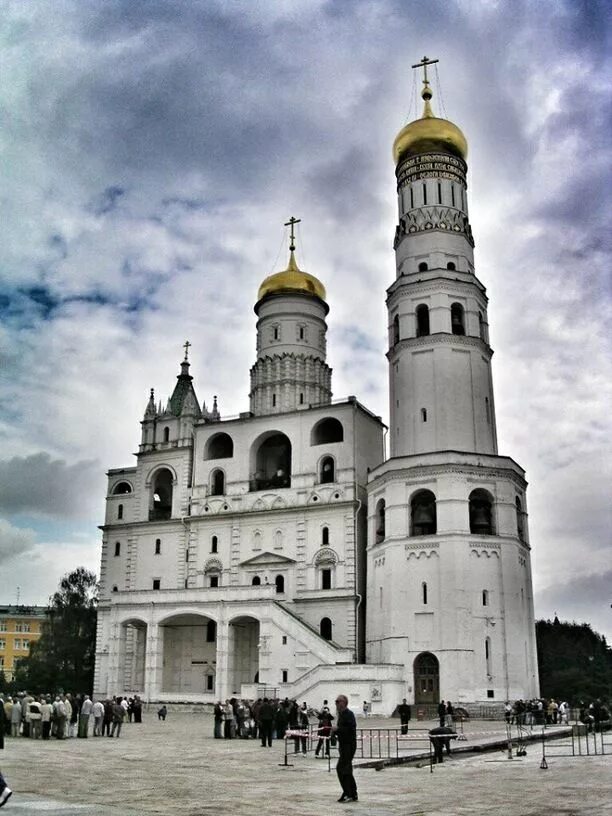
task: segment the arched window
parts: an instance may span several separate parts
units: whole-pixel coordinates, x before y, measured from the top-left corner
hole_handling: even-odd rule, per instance
[[[487,491],[482,489],[476,489],[469,495],[469,508],[470,530],[471,534],[488,535],[494,535],[493,499]]]
[[[119,495],[128,494],[132,492],[132,487],[128,482],[122,481],[117,484],[113,489],[113,495]]]
[[[153,482],[149,518],[152,520],[166,520],[171,518],[172,512],[173,484],[173,474],[166,468],[162,468],[156,472]]]
[[[428,605],[428,590],[427,583],[423,581],[422,586],[422,601],[424,605]]]
[[[328,590],[332,588],[332,569],[329,567],[325,567],[321,569],[321,589]]]
[[[485,330],[483,317],[481,312],[479,310],[478,314],[479,326],[479,336],[482,341],[485,341]]]
[[[159,538],[155,540],[155,546],[154,553],[157,554],[161,554],[161,538],[160,540]]]
[[[428,271],[428,264],[425,262],[421,262],[418,266],[418,271],[421,272]]]
[[[123,504],[119,504],[117,508],[117,517],[118,521],[123,519],[123,514],[124,508]]]
[[[283,545],[283,534],[281,530],[276,530],[274,534],[273,543],[274,549],[282,549]]]
[[[399,315],[396,314],[393,321],[393,346],[400,342],[400,332]]]
[[[520,498],[517,496],[515,500],[516,514],[517,531],[518,537],[520,541],[525,542],[524,517],[523,513],[522,504]]]
[[[223,471],[219,469],[215,469],[211,475],[211,495],[224,495],[225,491],[225,475]]]
[[[488,590],[484,589],[486,590],[482,590],[482,605],[484,606],[488,606],[489,604],[489,595]]]
[[[165,443],[169,442],[170,435],[170,431],[169,427],[164,427],[163,432],[163,442]]]
[[[420,304],[416,309],[417,333],[417,337],[430,335],[429,307],[425,304]]]
[[[329,529],[326,525],[322,529],[322,538],[321,545],[325,547],[325,546],[329,546]]]
[[[324,484],[327,483],[333,483],[335,480],[335,463],[333,457],[326,457],[321,460],[320,469],[320,483]]]
[[[427,411],[425,408],[421,408],[421,416],[422,422],[427,422]]]
[[[465,335],[465,329],[464,310],[462,305],[458,303],[453,303],[451,306],[451,321],[452,333],[455,335]]]
[[[206,642],[214,643],[216,639],[216,629],[217,629],[215,621],[209,620],[207,624]]]
[[[448,262],[447,265],[447,270],[454,271],[456,270],[456,264],[453,262]]]
[[[320,634],[323,639],[330,641],[332,640],[333,625],[331,619],[327,617],[323,617],[320,622]]]
[[[234,454],[234,447],[232,438],[226,433],[222,432],[212,435],[206,445],[205,454],[204,459],[213,459],[232,458]]]
[[[386,504],[384,499],[379,499],[376,505],[375,516],[375,541],[378,543],[384,540],[386,535],[386,525],[385,512]]]
[[[118,540],[115,544],[114,555],[116,556],[120,556],[121,548],[121,544]]]
[[[251,582],[253,586],[260,586],[261,584],[261,578],[257,575],[252,578],[252,582]]]
[[[320,420],[313,428],[311,434],[311,445],[329,444],[338,442],[342,442],[344,438],[343,427],[340,421],[331,417]]]
[[[291,442],[284,433],[272,433],[264,438],[259,444],[255,443],[251,453],[251,466],[254,472],[254,476],[251,480],[251,490],[261,490],[273,488],[291,487]]]
[[[285,589],[285,581],[283,575],[277,575],[275,578],[276,594],[280,594],[284,593]]]
[[[118,592],[118,587],[117,585],[113,585],[112,590],[112,592]]]
[[[434,494],[428,490],[420,490],[411,498],[411,517],[410,536],[433,535],[437,533],[437,522],[436,499]]]
[[[218,553],[218,537],[214,534],[211,539],[211,553]]]

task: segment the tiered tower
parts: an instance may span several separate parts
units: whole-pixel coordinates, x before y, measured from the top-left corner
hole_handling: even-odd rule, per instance
[[[472,234],[468,216],[466,172],[467,142],[457,125],[433,115],[427,69],[432,62],[424,58],[423,116],[402,128],[394,142],[399,218],[395,239],[397,276],[387,293],[389,344],[390,424],[390,459],[372,473],[369,491],[368,662],[407,663],[415,702],[432,703],[442,697],[466,701],[519,697],[537,692],[536,655],[524,472],[512,459],[498,456],[485,286],[475,277]]]

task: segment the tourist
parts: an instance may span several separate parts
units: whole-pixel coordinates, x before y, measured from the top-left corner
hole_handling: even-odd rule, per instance
[[[85,695],[80,710],[78,722],[78,738],[87,738],[88,736],[89,719],[92,712],[93,706],[92,702],[88,695]]]
[[[214,706],[214,739],[221,739],[222,737],[223,710],[223,706],[221,702],[217,701]]]
[[[274,723],[277,739],[284,739],[288,723],[288,713],[284,704],[279,704],[275,712]]]
[[[402,735],[406,735],[408,731],[409,722],[411,718],[411,706],[407,702],[406,698],[403,698],[402,703],[398,707],[398,712],[400,716],[401,732]]]
[[[116,734],[117,738],[119,738],[123,722],[126,715],[126,710],[123,704],[123,698],[119,697],[113,705],[112,710],[112,720],[111,731],[109,735],[112,738]]]
[[[165,721],[167,714],[167,707],[164,703],[158,711],[158,720],[160,720]]]
[[[258,712],[259,720],[258,724],[262,747],[272,747],[272,732],[274,717],[274,710],[267,697],[264,697]]]
[[[52,712],[52,707],[49,698],[41,698],[41,718],[42,740],[48,740],[50,736]]]
[[[13,737],[19,736],[20,727],[21,723],[21,704],[18,698],[16,698],[13,703],[11,714],[11,733]]]
[[[4,806],[12,794],[12,792],[2,774],[0,770],[0,807]],[[0,698],[0,749],[4,749],[4,740],[6,728],[6,715],[4,705]]]
[[[454,709],[450,701],[446,701],[446,725],[452,726],[453,719]]]
[[[445,701],[441,700],[437,708],[437,712],[439,719],[439,723],[440,727],[444,727],[445,723],[446,712],[446,708]]]
[[[327,701],[324,701],[324,705],[318,716],[318,729],[317,733],[319,737],[315,751],[315,757],[318,757],[324,745],[325,756],[330,757],[330,740],[332,729],[332,723],[334,719],[327,705]]]
[[[102,702],[96,699],[92,706],[92,714],[94,719],[93,734],[94,737],[102,736],[102,728],[105,708]]]
[[[304,701],[298,712],[298,728],[302,731],[308,733],[309,729],[309,723],[307,703]],[[299,738],[302,752],[305,757],[307,754],[307,744],[308,736],[302,736]]]
[[[352,762],[356,749],[356,722],[354,714],[348,707],[348,698],[344,695],[337,695],[336,706],[338,715],[336,726],[332,729],[337,739],[339,754],[336,770],[342,789],[342,794],[338,800],[340,802],[358,801],[357,787],[353,774]]]
[[[4,714],[4,736],[11,736],[11,719],[13,703],[11,697],[7,696],[3,704]]]
[[[434,753],[434,764],[443,762],[443,748],[446,748],[447,755],[450,755],[450,741],[457,736],[451,727],[445,725],[434,728],[429,731],[430,739]]]
[[[224,714],[224,739],[232,739],[235,721],[233,708],[231,704],[230,700],[226,700],[223,712]]]
[[[41,737],[41,713],[40,702],[35,699],[29,704],[30,734],[31,738],[38,739]]]
[[[135,695],[133,702],[133,709],[134,721],[137,725],[142,723],[142,702],[139,696]]]
[[[370,712],[370,705],[368,701],[364,700],[362,705],[362,709],[363,715],[366,719],[369,716]]]
[[[59,740],[65,739],[66,717],[66,707],[64,701],[57,695],[53,705],[53,712],[55,728],[55,737]]]
[[[78,695],[73,699],[70,693],[67,693],[63,699],[66,712],[66,737],[73,738],[76,736],[80,705],[80,695]]]

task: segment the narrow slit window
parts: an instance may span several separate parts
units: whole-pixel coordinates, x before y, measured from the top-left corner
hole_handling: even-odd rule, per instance
[[[300,405],[304,404],[304,397],[303,393],[300,393],[299,396],[299,403]]]
[[[123,518],[123,504],[119,504],[118,507],[117,514],[117,518],[118,520],[122,520]]]
[[[438,199],[438,204],[442,204],[442,189],[441,184],[439,181],[437,185]]]
[[[423,204],[426,205],[427,205],[427,187],[426,183],[423,183],[422,187],[423,189]]]
[[[160,590],[161,586],[161,579],[157,578],[155,580],[154,578],[152,582],[153,586],[153,590]]]
[[[288,681],[288,670],[284,669],[282,671],[282,683],[287,683]]]
[[[451,199],[452,205],[454,208],[455,204],[455,188],[453,184],[451,184]]]
[[[489,594],[487,590],[486,589],[482,591],[482,605],[484,606],[488,606],[489,604]]]
[[[218,551],[218,537],[214,534],[211,539],[211,553],[217,553]]]
[[[427,409],[423,408],[421,410],[421,416],[422,422],[426,423],[427,421]]]
[[[161,554],[161,539],[156,539],[155,542],[155,551],[154,549],[155,554]]]
[[[412,210],[414,207],[414,195],[412,185],[410,188],[410,206]]]
[[[116,556],[120,556],[121,548],[121,543],[117,541],[116,543],[115,541],[115,548],[114,555]]]
[[[428,605],[428,590],[427,583],[423,581],[422,586],[422,601],[424,605]]]
[[[489,425],[490,423],[490,408],[489,401],[488,397],[485,397],[485,404],[486,420]]]
[[[273,394],[272,397],[272,406],[275,407],[276,405],[276,394]]]

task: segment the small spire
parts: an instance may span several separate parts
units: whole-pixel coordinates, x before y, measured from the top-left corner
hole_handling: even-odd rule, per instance
[[[419,63],[412,65],[412,69],[422,67],[424,74],[423,83],[424,87],[421,93],[421,95],[424,101],[424,108],[422,118],[434,118],[434,114],[431,107],[430,103],[433,93],[429,84],[429,80],[427,74],[427,66],[435,64],[440,60],[430,60],[425,55]]]
[[[213,404],[211,416],[214,419],[219,419],[220,415],[218,410],[218,406],[217,395],[214,395],[213,400]]]
[[[186,340],[183,346],[185,350],[184,362],[189,362],[189,348],[190,348],[192,344],[187,340]]]
[[[154,390],[152,387],[150,390],[150,395],[148,403],[145,412],[145,419],[155,417],[157,414],[154,396]]]

